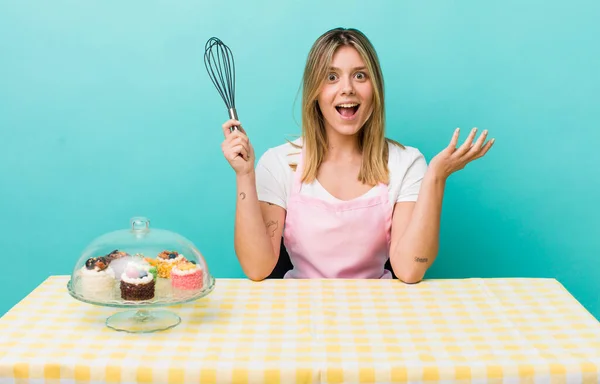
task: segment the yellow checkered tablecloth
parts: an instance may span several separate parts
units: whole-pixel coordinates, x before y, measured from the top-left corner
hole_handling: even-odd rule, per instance
[[[0,383],[97,383],[101,382],[148,383],[341,383],[405,382],[542,383],[598,383],[600,366],[600,324],[555,279],[494,279],[426,280],[413,286],[390,280],[269,280],[258,283],[243,279],[217,279],[215,289],[210,295],[195,302],[171,307],[182,319],[181,325],[166,331],[147,334],[132,334],[113,331],[105,326],[105,319],[120,309],[93,306],[76,301],[66,291],[67,276],[52,276],[0,319]]]

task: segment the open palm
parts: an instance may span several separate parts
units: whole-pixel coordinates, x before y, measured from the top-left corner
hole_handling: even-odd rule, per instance
[[[456,147],[459,137],[460,129],[457,127],[448,146],[433,158],[430,163],[429,168],[434,172],[444,179],[448,177],[453,173],[464,168],[469,163],[484,156],[494,144],[494,138],[486,142],[488,132],[485,129],[478,139],[473,143],[475,137],[477,132],[477,128],[473,128],[465,141],[460,147]]]

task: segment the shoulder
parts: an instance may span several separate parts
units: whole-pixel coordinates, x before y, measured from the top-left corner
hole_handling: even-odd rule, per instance
[[[302,139],[300,138],[293,141],[282,144],[278,146],[269,148],[261,157],[259,160],[260,165],[270,169],[273,168],[287,168],[292,170],[288,167],[292,164],[296,164],[301,151]]]
[[[418,162],[425,163],[425,158],[419,149],[415,147],[405,145],[401,146],[397,144],[392,142],[388,142],[389,153],[388,162],[390,169],[399,169],[406,168],[410,167],[413,163]]]
[[[399,146],[393,143],[389,143],[389,156],[388,163],[390,179],[389,187],[390,195],[390,201],[395,203],[400,202],[413,202],[417,200],[422,180],[427,170],[427,163],[424,156],[419,149],[409,146]]]

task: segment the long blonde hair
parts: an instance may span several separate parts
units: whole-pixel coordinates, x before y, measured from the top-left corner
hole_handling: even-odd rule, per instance
[[[303,76],[302,107],[302,128],[303,144],[305,148],[304,161],[304,168],[301,180],[310,183],[316,179],[317,173],[326,153],[328,146],[323,116],[318,104],[317,99],[327,75],[334,54],[340,46],[351,46],[356,49],[365,63],[374,88],[373,97],[373,110],[370,116],[358,133],[358,144],[362,154],[362,163],[358,178],[360,182],[370,185],[389,182],[388,159],[388,141],[403,147],[399,143],[385,138],[385,118],[383,77],[376,51],[366,36],[356,29],[337,28],[328,31],[319,37],[313,45],[308,55]]]

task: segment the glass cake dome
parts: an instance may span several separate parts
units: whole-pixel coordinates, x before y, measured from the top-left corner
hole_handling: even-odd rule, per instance
[[[76,299],[91,304],[123,308],[136,308],[136,310],[117,313],[107,319],[107,326],[116,330],[132,332],[149,332],[167,329],[177,325],[181,320],[177,315],[169,311],[149,310],[153,307],[175,305],[195,300],[205,296],[213,290],[215,281],[208,268],[206,261],[199,250],[187,239],[171,231],[150,228],[150,221],[143,217],[136,217],[131,220],[129,229],[118,230],[101,236],[92,241],[83,251],[74,267],[68,286],[69,293]]]

